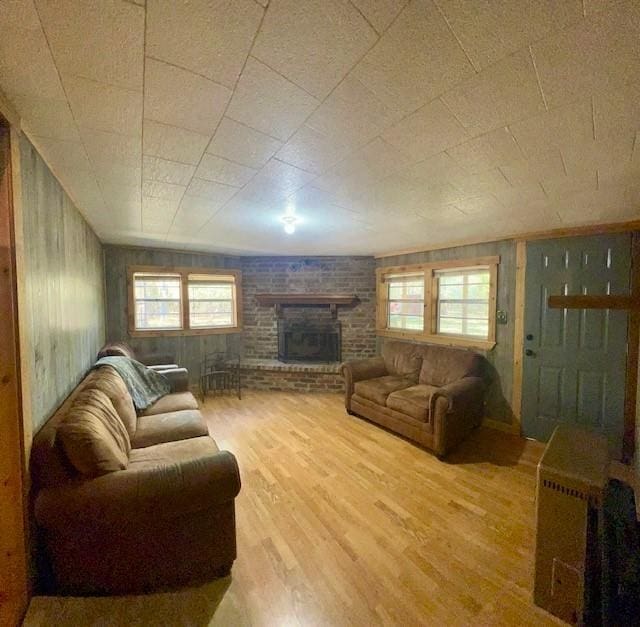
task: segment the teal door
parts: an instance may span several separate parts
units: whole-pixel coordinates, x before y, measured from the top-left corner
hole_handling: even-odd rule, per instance
[[[621,454],[623,431],[624,386],[626,363],[628,313],[624,311],[587,309],[550,309],[547,304],[549,295],[628,295],[630,286],[631,237],[626,234],[538,241],[527,244],[524,333],[522,423],[524,435],[546,442],[558,424],[571,423],[605,434],[609,440],[612,455],[618,459]]]

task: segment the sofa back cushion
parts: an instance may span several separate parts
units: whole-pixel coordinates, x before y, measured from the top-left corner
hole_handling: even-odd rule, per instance
[[[385,341],[382,350],[382,356],[384,360],[386,369],[390,375],[400,376],[404,377],[417,378],[422,364],[422,358],[418,351],[418,347],[414,344],[396,341]]]
[[[113,405],[115,410],[125,427],[130,438],[134,437],[137,427],[137,419],[136,412],[133,401],[124,381],[114,368],[110,366],[103,366],[92,371],[86,379],[86,388],[97,389],[105,393]]]
[[[484,357],[470,350],[458,349],[442,346],[429,345],[422,348],[423,359],[419,377],[419,383],[439,387],[443,386],[468,376],[484,377]]]
[[[106,394],[98,389],[84,389],[75,399],[66,417],[58,428],[58,437],[67,457],[75,469],[83,475],[94,477],[126,468],[131,448],[130,440],[127,431]]]
[[[135,352],[126,342],[111,342],[104,345],[99,352],[97,358],[98,359],[109,356],[121,356],[135,359]]]

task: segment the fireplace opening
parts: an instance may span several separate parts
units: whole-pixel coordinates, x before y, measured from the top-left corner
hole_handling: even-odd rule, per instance
[[[341,361],[341,329],[339,321],[320,323],[298,320],[294,321],[279,319],[278,324],[278,359],[284,363],[301,362],[328,363]]]

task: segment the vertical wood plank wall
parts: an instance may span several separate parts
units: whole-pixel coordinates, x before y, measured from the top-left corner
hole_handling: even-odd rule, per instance
[[[30,142],[23,135],[20,140],[24,258],[25,303],[21,303],[28,326],[27,358],[30,371],[31,409],[34,432],[44,423],[68,395],[91,365],[105,337],[104,277],[102,245]]]
[[[241,349],[241,333],[198,336],[185,336],[134,338],[128,336],[127,305],[127,267],[133,265],[185,267],[241,268],[240,258],[213,254],[193,254],[166,250],[133,248],[105,245],[105,259],[107,316],[107,339],[111,341],[126,340],[134,349],[143,353],[154,353],[173,354],[177,363],[188,368],[192,382],[196,382],[204,355],[211,352],[231,350],[235,352]]]
[[[507,312],[507,324],[496,324],[496,345],[493,350],[484,353],[495,370],[495,382],[488,394],[487,405],[487,417],[496,422],[513,425],[516,419],[512,406],[513,380],[514,339],[516,274],[516,243],[512,241],[500,241],[417,253],[413,253],[378,259],[378,267],[401,265],[499,255],[501,259],[498,269],[497,309]],[[384,344],[384,338],[379,338],[380,345]]]

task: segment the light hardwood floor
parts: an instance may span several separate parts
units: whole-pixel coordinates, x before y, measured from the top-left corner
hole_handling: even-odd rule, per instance
[[[218,445],[237,454],[244,485],[237,502],[238,557],[231,577],[196,588],[139,597],[103,598],[34,598],[25,623],[29,627],[49,625],[381,625],[542,625],[559,623],[531,603],[535,468],[543,447],[493,430],[481,429],[445,462],[366,421],[346,415],[340,395],[246,392],[242,402],[232,398],[209,399],[203,409]]]

